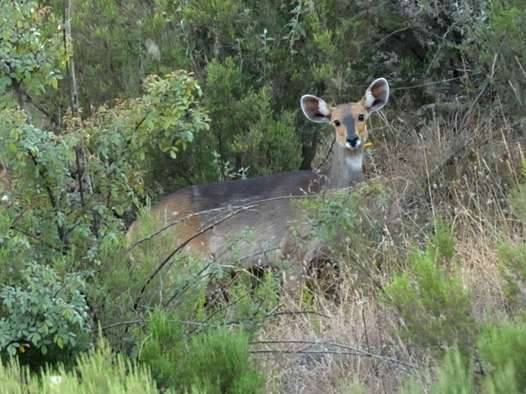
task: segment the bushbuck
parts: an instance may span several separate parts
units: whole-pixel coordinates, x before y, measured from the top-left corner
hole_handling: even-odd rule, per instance
[[[168,232],[173,243],[165,255],[166,260],[177,251],[182,250],[195,257],[212,260],[222,265],[230,265],[235,260],[242,259],[255,269],[275,266],[277,262],[284,260],[291,261],[291,267],[285,272],[283,285],[286,292],[295,292],[311,262],[315,259],[319,245],[297,248],[298,241],[290,230],[305,227],[306,217],[297,204],[291,203],[295,198],[312,194],[327,189],[339,189],[348,187],[362,180],[363,168],[364,144],[368,136],[366,122],[371,113],[380,109],[386,104],[389,96],[389,85],[385,78],[378,78],[370,85],[361,100],[333,107],[314,95],[304,95],[301,99],[301,109],[308,119],[317,123],[331,123],[336,134],[332,155],[332,164],[323,172],[295,171],[243,180],[226,181],[209,184],[188,186],[168,196],[152,207],[151,214],[158,228]],[[126,236],[130,239],[142,222],[135,221]],[[250,237],[239,236],[250,228]]]

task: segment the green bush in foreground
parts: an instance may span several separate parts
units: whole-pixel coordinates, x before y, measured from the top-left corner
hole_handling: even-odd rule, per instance
[[[526,295],[524,291],[524,284],[526,281],[526,241],[516,244],[509,244],[502,241],[498,246],[499,268],[499,273],[505,281],[504,293],[512,305],[518,306],[518,310],[523,310],[526,303]],[[508,195],[508,200],[512,209],[513,214],[524,224],[526,223],[526,184],[521,184]],[[526,179],[526,160],[522,154],[522,176]]]
[[[382,300],[387,304],[394,306],[404,317],[406,330],[400,331],[400,335],[406,336],[412,341],[423,346],[441,349],[449,347],[457,343],[463,353],[467,353],[476,332],[476,325],[472,314],[471,293],[463,287],[462,281],[459,271],[449,275],[440,263],[444,259],[450,259],[454,253],[454,239],[444,224],[438,223],[434,236],[428,240],[425,252],[415,248],[409,259],[409,271],[394,275],[392,284],[385,288],[387,296]]]
[[[142,394],[159,393],[155,383],[146,367],[135,364],[118,355],[114,355],[104,341],[101,341],[97,350],[91,354],[83,354],[77,359],[78,365],[74,370],[66,372],[63,366],[59,366],[57,371],[45,370],[40,375],[30,374],[28,368],[20,366],[16,358],[5,364],[0,363],[0,385],[2,394],[40,393],[83,394],[116,394],[125,393]],[[165,394],[171,391],[164,391]]]
[[[482,329],[477,341],[477,345],[479,352],[477,366],[469,359],[461,354],[456,346],[448,350],[445,357],[443,366],[438,369],[436,382],[425,390],[420,381],[414,380],[399,392],[404,393],[423,393],[440,394],[447,393],[470,394],[476,392],[488,394],[515,394],[524,393],[526,386],[526,363],[524,356],[526,349],[526,327],[523,323],[515,324],[504,322],[499,326],[490,326]]]
[[[79,291],[85,286],[84,280],[80,274],[71,275],[64,283],[53,268],[32,262],[21,272],[22,278],[21,283],[12,286],[4,285],[0,292],[0,357],[6,354],[15,355],[19,351],[22,363],[35,367],[41,366],[45,362],[52,362],[61,361],[66,364],[73,360],[78,352],[87,349],[91,327],[85,296]]]
[[[183,392],[197,389],[199,392],[211,394],[216,393],[233,394],[254,393],[263,392],[265,382],[263,376],[254,371],[255,364],[250,359],[248,340],[248,334],[242,331],[230,331],[225,326],[216,330],[210,329],[190,335],[186,333],[178,322],[171,320],[164,312],[159,312],[152,315],[149,324],[150,334],[144,343],[140,353],[139,360],[149,366],[156,381],[161,389],[171,388],[179,392]]]
[[[253,363],[249,360],[248,337],[243,331],[235,332],[224,329],[194,334],[189,340],[178,324],[169,320],[165,313],[153,314],[150,324],[151,334],[145,342],[139,364],[120,354],[113,354],[105,340],[101,339],[95,351],[83,353],[77,358],[77,366],[67,371],[63,364],[58,364],[55,369],[43,369],[38,375],[30,372],[28,366],[21,366],[17,358],[12,358],[7,362],[0,361],[0,390],[2,394],[41,393],[119,394],[124,393],[142,394],[163,392],[168,393],[246,394],[263,392],[265,383],[264,377],[253,370]]]

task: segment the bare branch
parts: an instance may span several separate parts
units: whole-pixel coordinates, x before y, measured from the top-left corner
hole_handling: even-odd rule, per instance
[[[308,311],[301,310],[297,311],[287,311],[272,313],[267,314],[266,317],[284,315],[288,315],[307,314],[313,314],[329,319],[330,317],[328,316],[315,311]]]
[[[378,355],[362,350],[333,342],[317,341],[289,340],[266,340],[262,341],[253,341],[249,342],[250,345],[263,344],[296,344],[315,345],[319,345],[344,349],[344,352],[338,351],[305,351],[283,350],[265,350],[251,351],[251,353],[270,353],[274,352],[279,353],[279,352],[288,353],[320,353],[343,354],[358,355],[356,356],[368,357],[383,362],[393,364],[397,366],[408,367],[417,370],[422,369],[418,366],[414,365],[392,358]],[[405,370],[407,369],[403,368],[401,369]]]

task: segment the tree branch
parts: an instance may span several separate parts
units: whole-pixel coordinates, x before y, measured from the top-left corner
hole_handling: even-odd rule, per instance
[[[264,344],[296,344],[315,345],[319,345],[344,349],[344,352],[331,350],[323,351],[310,351],[278,350],[273,350],[267,349],[263,350],[251,351],[251,353],[316,353],[345,354],[354,355],[371,358],[381,362],[392,364],[405,371],[407,371],[406,367],[417,370],[421,369],[421,367],[388,357],[378,355],[362,350],[333,342],[317,341],[289,340],[264,340],[262,341],[253,341],[249,342],[249,345]]]

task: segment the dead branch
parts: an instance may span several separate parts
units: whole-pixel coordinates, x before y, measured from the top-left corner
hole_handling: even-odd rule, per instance
[[[253,341],[249,342],[249,345],[265,344],[294,344],[319,345],[343,349],[345,351],[336,351],[332,350],[322,351],[307,351],[301,350],[297,351],[293,350],[276,350],[268,349],[251,351],[251,353],[298,353],[319,353],[342,354],[348,354],[371,358],[382,362],[391,364],[396,366],[403,370],[407,371],[406,367],[416,370],[421,370],[419,366],[414,365],[395,359],[371,353],[366,351],[329,341],[314,341],[292,340],[264,340],[262,341]]]

